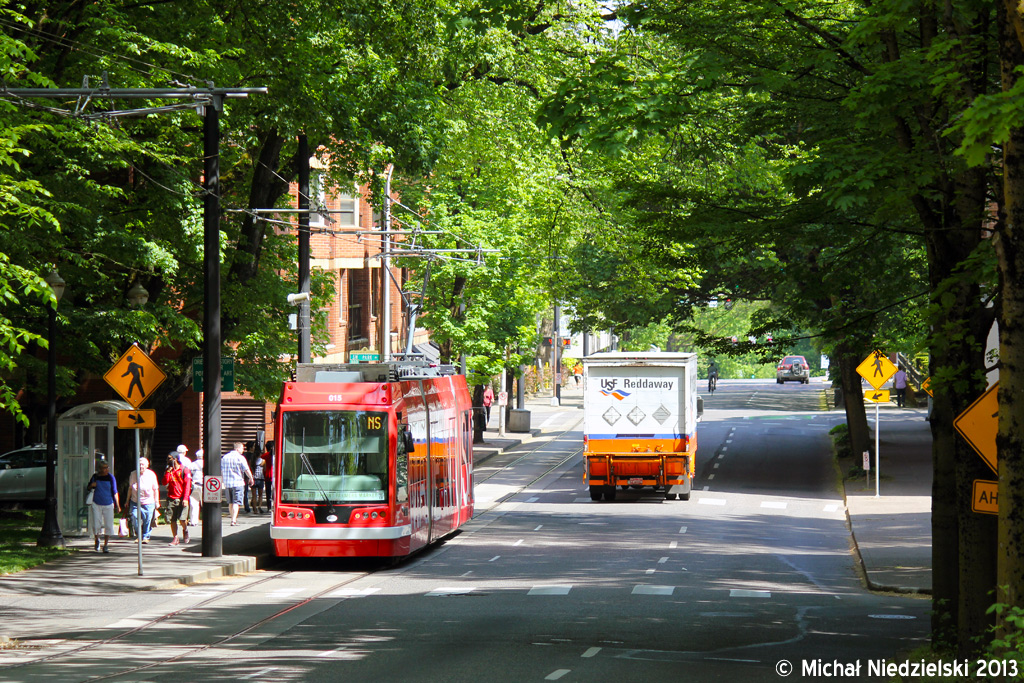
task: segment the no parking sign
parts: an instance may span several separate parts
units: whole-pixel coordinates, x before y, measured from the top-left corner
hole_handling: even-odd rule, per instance
[[[203,503],[222,503],[223,478],[220,476],[209,475],[204,478],[203,485]]]

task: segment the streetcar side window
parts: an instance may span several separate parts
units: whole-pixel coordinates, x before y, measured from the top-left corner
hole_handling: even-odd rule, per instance
[[[374,411],[288,411],[283,416],[283,440],[281,452],[282,503],[354,503],[383,502],[387,501],[388,463],[388,419],[386,413]]]

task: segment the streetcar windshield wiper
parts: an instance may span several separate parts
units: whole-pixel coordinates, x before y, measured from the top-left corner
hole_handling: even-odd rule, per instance
[[[316,486],[328,507],[328,521],[336,521],[329,518],[335,515],[335,510],[332,502],[326,492],[323,488],[317,475],[314,471],[308,458],[305,452],[305,429],[302,430],[302,446],[300,452],[300,459],[306,470],[312,478]]]

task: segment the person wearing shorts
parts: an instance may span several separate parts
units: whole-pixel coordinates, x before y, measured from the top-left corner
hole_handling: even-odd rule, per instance
[[[166,481],[168,503],[167,508],[167,513],[172,533],[172,539],[169,545],[179,545],[178,529],[179,523],[183,534],[183,541],[189,544],[190,538],[187,524],[188,518],[188,503],[192,488],[190,471],[182,466],[177,453],[171,453],[167,460]]]
[[[254,479],[248,463],[244,456],[245,444],[241,442],[235,442],[233,450],[225,454],[221,460],[221,472],[228,502],[231,526],[236,526],[239,508],[243,501],[243,492],[246,486],[254,485]]]
[[[90,521],[91,531],[95,538],[95,550],[100,550],[100,536],[103,536],[102,552],[107,553],[108,549],[109,538],[115,534],[114,527],[114,512],[120,510],[119,497],[116,480],[109,470],[109,464],[104,460],[97,463],[97,470],[88,483],[87,490],[93,492],[90,514]]]

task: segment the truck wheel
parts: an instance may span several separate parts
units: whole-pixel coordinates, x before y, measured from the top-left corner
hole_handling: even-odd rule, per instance
[[[593,485],[589,487],[590,497],[592,501],[601,501],[604,487],[600,486],[593,486]]]
[[[665,495],[665,499],[668,500],[674,500],[677,498],[677,494],[672,493],[670,492],[666,492]]]
[[[605,487],[604,498],[607,501],[614,501],[616,498],[616,486],[613,485]]]
[[[677,498],[680,500],[686,501],[690,499],[690,492],[685,492],[687,493],[678,494]]]

